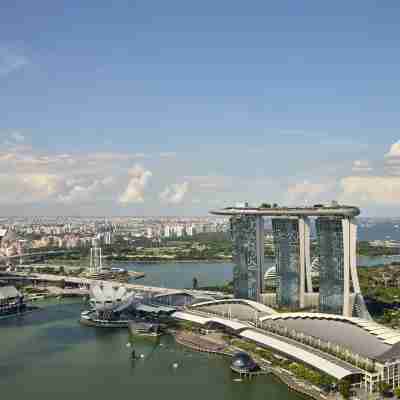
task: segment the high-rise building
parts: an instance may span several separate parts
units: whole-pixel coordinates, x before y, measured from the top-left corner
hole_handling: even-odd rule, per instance
[[[184,230],[184,226],[180,225],[176,225],[174,228],[176,237],[180,238],[180,237],[184,236],[185,231]]]
[[[165,238],[169,238],[171,235],[171,229],[169,225],[165,225],[164,228],[164,236]]]
[[[310,230],[308,218],[293,218],[273,218],[272,220],[274,243],[276,256],[277,290],[277,303],[281,306],[295,309],[304,307],[305,303],[305,291],[312,292],[309,244],[310,246]]]
[[[258,301],[262,290],[263,281],[264,249],[263,243],[264,231],[263,218],[256,216],[235,216],[230,219],[231,229],[231,235],[233,242],[233,255],[234,265],[233,275],[234,295],[238,298],[250,299]]]
[[[270,208],[234,207],[212,212],[217,215],[230,215],[233,244],[234,272],[234,293],[236,297],[255,299],[260,299],[263,282],[261,275],[263,270],[264,237],[263,232],[263,217],[268,216],[272,218],[273,232],[277,266],[276,271],[278,283],[276,301],[278,305],[291,308],[315,307],[319,304],[319,310],[325,313],[342,314],[348,317],[352,315],[367,319],[370,317],[360,290],[356,266],[356,243],[357,229],[354,218],[361,213],[357,207],[333,205],[329,206],[317,205],[308,208],[296,207]],[[320,290],[317,303],[312,287],[310,257],[310,217],[315,217],[319,251],[320,279]]]
[[[299,308],[300,304],[301,291],[300,276],[300,256],[299,233],[299,225],[297,219],[288,219],[278,218],[272,220],[277,269],[276,270],[278,279],[277,290],[277,301],[280,306],[291,308]]]
[[[319,249],[320,271],[320,281],[319,285],[320,291],[319,303],[320,303],[320,312],[342,314],[343,312],[344,277],[343,232],[341,219],[333,218],[318,218],[316,222],[317,237]]]
[[[319,297],[320,311],[328,313],[341,314],[348,316],[352,315],[352,307],[350,299],[350,294],[352,286],[355,294],[361,294],[356,267],[356,253],[357,227],[353,219],[349,218],[325,217],[319,217],[316,221],[317,236],[318,240],[320,267],[320,293]]]

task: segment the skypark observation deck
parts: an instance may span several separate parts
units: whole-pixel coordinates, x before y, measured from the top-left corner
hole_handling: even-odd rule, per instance
[[[352,218],[361,214],[359,208],[352,206],[339,206],[335,207],[331,206],[332,207],[294,207],[290,208],[288,207],[268,208],[236,207],[229,207],[219,210],[214,210],[210,211],[211,214],[223,216],[252,215],[254,216],[277,217],[333,217]]]

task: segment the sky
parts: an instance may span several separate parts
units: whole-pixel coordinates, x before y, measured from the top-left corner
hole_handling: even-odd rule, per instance
[[[285,205],[307,205],[334,200],[361,207],[363,216],[400,216],[400,2],[396,0],[309,1],[305,0],[255,1],[120,0],[116,1],[42,0],[2,0],[0,6],[0,215],[206,215],[209,210],[246,201],[255,206],[267,201]]]

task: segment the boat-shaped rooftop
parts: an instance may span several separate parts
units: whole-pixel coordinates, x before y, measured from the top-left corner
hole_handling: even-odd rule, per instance
[[[228,216],[243,215],[252,215],[278,217],[285,217],[289,216],[298,217],[304,217],[308,216],[317,217],[342,217],[349,218],[357,216],[360,214],[360,209],[356,207],[343,205],[337,206],[327,206],[319,205],[312,207],[278,207],[274,208],[250,207],[227,207],[223,209],[210,211],[211,214]]]

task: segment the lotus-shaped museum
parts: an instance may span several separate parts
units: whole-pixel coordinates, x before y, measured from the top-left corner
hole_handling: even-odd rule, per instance
[[[90,302],[94,309],[99,312],[111,311],[115,313],[121,312],[130,306],[131,306],[134,299],[134,292],[128,292],[124,286],[115,287],[110,284],[106,284],[100,285],[97,284],[90,287]]]

